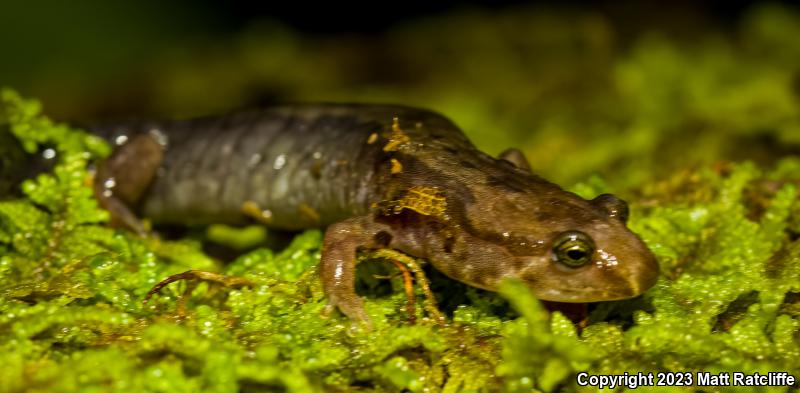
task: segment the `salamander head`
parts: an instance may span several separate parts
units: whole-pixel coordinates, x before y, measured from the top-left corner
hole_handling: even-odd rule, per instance
[[[530,263],[521,272],[521,278],[527,281],[538,297],[545,300],[568,302],[586,302],[624,299],[637,296],[654,285],[658,276],[659,268],[654,256],[641,239],[626,227],[627,203],[610,194],[603,194],[587,203],[586,209],[596,209],[600,217],[590,219],[588,214],[583,216],[588,219],[582,222],[572,222],[570,226],[562,226],[546,236],[546,253]]]
[[[479,237],[485,239],[500,239],[492,242],[503,247],[505,256],[493,262],[501,266],[495,270],[499,276],[517,278],[524,281],[539,299],[561,302],[591,302],[623,299],[637,296],[654,285],[660,271],[654,256],[641,239],[626,227],[627,203],[607,193],[592,200],[586,200],[539,179],[535,192],[497,193],[486,203],[478,203],[484,213],[476,222],[476,215],[472,213],[471,226],[484,228]]]

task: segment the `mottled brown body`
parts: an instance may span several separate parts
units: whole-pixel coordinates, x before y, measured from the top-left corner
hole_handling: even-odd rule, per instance
[[[589,202],[530,173],[524,157],[512,149],[499,160],[478,151],[449,120],[433,112],[398,106],[323,105],[282,107],[224,117],[107,128],[106,133],[111,140],[123,141],[114,156],[101,165],[95,193],[117,218],[133,215],[125,206],[140,208],[141,213],[159,222],[241,222],[247,215],[275,228],[292,229],[326,226],[320,273],[331,305],[353,319],[366,319],[361,299],[354,292],[354,276],[357,251],[364,249],[390,248],[430,261],[436,268],[452,278],[477,287],[493,291],[504,278],[521,278],[540,299],[565,302],[588,302],[634,297],[653,285],[659,272],[652,253],[625,225],[626,203],[608,194]],[[126,190],[116,189],[117,177],[125,171],[127,160],[139,161],[137,171],[152,173],[127,176]]]

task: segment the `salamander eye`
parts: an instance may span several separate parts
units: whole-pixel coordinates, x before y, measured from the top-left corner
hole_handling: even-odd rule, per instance
[[[627,222],[629,211],[627,203],[623,200],[611,194],[601,194],[591,201],[594,205],[598,206],[606,211],[609,217],[616,218],[623,223]]]
[[[553,254],[554,260],[568,267],[575,268],[581,267],[591,261],[595,248],[593,241],[589,236],[579,231],[568,231],[559,235],[554,243]]]

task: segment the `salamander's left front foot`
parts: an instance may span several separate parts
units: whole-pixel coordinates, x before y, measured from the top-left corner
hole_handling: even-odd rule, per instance
[[[376,235],[382,231],[389,230],[387,226],[374,223],[367,217],[355,217],[330,225],[324,236],[320,268],[320,273],[324,290],[329,302],[325,310],[326,315],[338,308],[343,314],[352,320],[369,324],[369,318],[364,309],[363,301],[355,292],[356,255],[359,248],[374,248],[382,246],[375,241]]]
[[[345,300],[329,297],[328,303],[323,311],[323,316],[328,316],[333,313],[335,309],[337,309],[353,321],[370,325],[370,320],[364,308],[364,304],[362,299],[356,295],[355,297]]]

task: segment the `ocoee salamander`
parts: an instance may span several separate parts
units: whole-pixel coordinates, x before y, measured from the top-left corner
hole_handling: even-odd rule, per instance
[[[329,303],[354,320],[366,320],[362,299],[354,291],[357,250],[387,248],[427,260],[449,277],[475,287],[495,291],[503,278],[520,278],[539,299],[561,302],[589,302],[631,298],[653,286],[658,275],[658,264],[641,239],[626,227],[627,203],[608,193],[587,201],[531,173],[524,156],[512,149],[496,159],[478,150],[449,119],[429,111],[400,106],[374,105],[293,105],[216,117],[160,122],[143,122],[94,130],[118,145],[113,155],[99,165],[95,182],[95,193],[117,223],[143,233],[137,213],[159,223],[242,223],[250,216],[273,228],[292,230],[326,226],[319,271]]]

